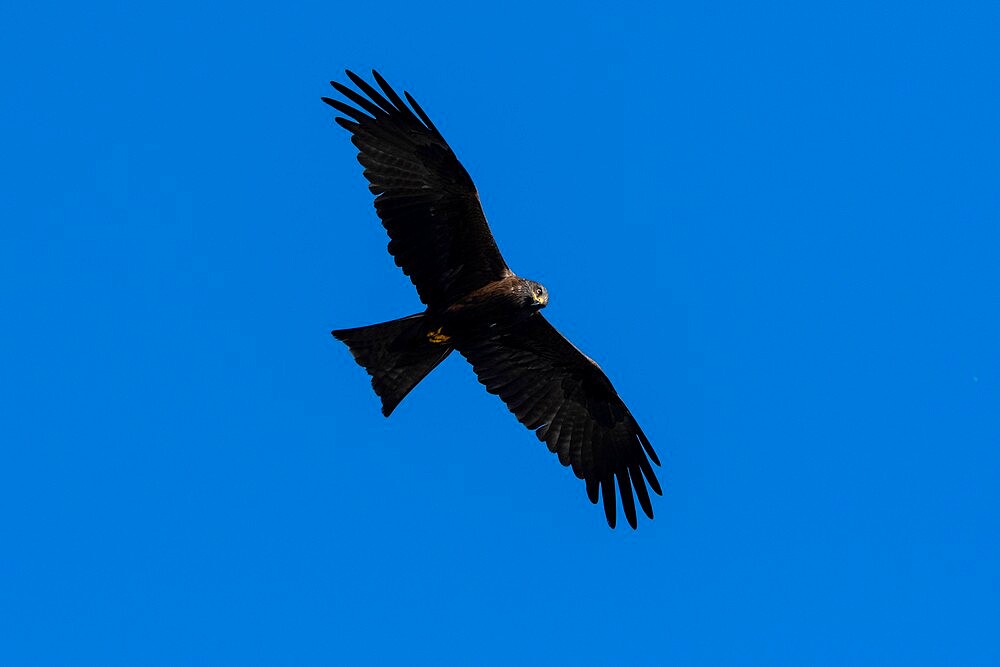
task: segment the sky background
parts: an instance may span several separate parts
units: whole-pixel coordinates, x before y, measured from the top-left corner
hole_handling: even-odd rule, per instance
[[[1000,660],[1000,55],[1000,5],[991,2],[695,3],[688,9],[530,3],[209,3],[3,3],[0,81],[0,661],[3,665],[476,663],[675,664],[997,664]],[[552,297],[545,315],[607,371],[660,454],[665,497],[653,499],[657,519],[611,531],[574,476],[479,385],[465,360],[450,357],[385,420],[365,374],[328,330],[389,320],[421,309],[412,286],[394,266],[348,137],[319,99],[345,68],[379,71],[418,98],[474,177],[501,249],[514,271],[546,284]]]

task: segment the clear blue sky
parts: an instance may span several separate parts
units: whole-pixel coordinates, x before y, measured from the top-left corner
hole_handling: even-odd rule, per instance
[[[1000,267],[1000,10],[995,3],[697,3],[698,9],[625,11],[583,6],[386,3],[199,3],[182,1],[160,5],[5,3],[1,10],[0,251],[0,660],[1,664],[340,664],[426,662],[624,664],[995,664],[1000,662]],[[514,271],[548,285],[550,319],[607,370],[664,460],[655,521],[611,532],[577,480],[476,381],[465,361],[451,357],[386,420],[364,374],[328,330],[390,319],[420,310],[414,290],[393,264],[348,138],[319,99],[344,69],[378,70],[419,99],[475,178],[501,249]]]

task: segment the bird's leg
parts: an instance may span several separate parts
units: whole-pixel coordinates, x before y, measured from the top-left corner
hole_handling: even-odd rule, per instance
[[[426,336],[428,341],[435,344],[443,344],[449,342],[451,337],[442,332],[443,327],[438,327],[436,330],[428,332]]]

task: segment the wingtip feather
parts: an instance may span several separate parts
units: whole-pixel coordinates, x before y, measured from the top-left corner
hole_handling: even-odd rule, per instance
[[[637,517],[632,487],[632,483],[630,482],[627,468],[621,467],[616,474],[618,485],[619,493],[622,503],[622,507],[627,521],[633,529],[637,529]]]
[[[601,483],[601,488],[605,513],[608,524],[612,529],[616,527],[616,499],[614,479],[613,474],[608,474]]]
[[[649,519],[653,519],[653,511],[651,502],[643,475],[637,462],[633,460],[629,465],[629,475],[637,497],[640,506],[645,514]]]
[[[638,423],[633,417],[630,420],[635,430],[635,432],[643,448],[649,457],[657,466],[661,466],[660,461],[652,447],[650,442]]]

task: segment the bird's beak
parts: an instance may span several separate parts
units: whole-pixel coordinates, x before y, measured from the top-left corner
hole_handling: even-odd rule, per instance
[[[548,301],[548,297],[545,293],[541,295],[534,295],[533,298],[536,303],[541,306],[547,305]]]

